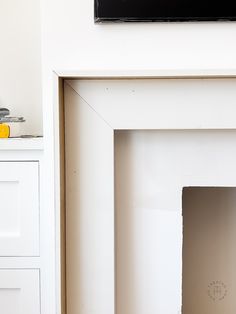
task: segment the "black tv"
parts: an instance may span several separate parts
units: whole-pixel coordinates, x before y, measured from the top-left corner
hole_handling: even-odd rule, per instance
[[[190,21],[236,21],[236,0],[95,0],[95,23],[112,22],[167,22]]]

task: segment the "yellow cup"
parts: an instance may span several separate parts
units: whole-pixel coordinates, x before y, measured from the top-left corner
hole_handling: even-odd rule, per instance
[[[6,124],[0,124],[0,138],[9,138],[10,136],[10,127]]]

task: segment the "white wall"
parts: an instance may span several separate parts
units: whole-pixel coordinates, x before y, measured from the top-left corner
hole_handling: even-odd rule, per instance
[[[94,10],[94,0],[41,0],[42,6],[42,29],[43,73],[43,94],[45,133],[48,137],[52,136],[51,122],[53,118],[53,106],[52,102],[53,96],[53,71],[76,70],[156,70],[161,69],[180,70],[212,70],[216,72],[225,69],[236,69],[236,22],[184,23],[140,23],[95,25],[93,20]]]
[[[203,23],[131,24],[93,25],[93,0],[42,0],[42,18],[44,53],[43,63],[47,78],[53,69],[175,69],[211,69],[236,68],[236,61],[235,57],[236,47],[235,39],[236,33],[236,23]],[[26,116],[27,122],[24,127],[26,133],[42,134],[40,58],[41,47],[40,42],[40,0],[1,0],[0,19],[1,56],[0,61],[0,106],[5,106],[11,109],[12,114]]]
[[[235,56],[236,48],[236,22],[208,23],[181,23],[129,24],[93,25],[93,6],[94,0],[43,0],[43,15],[44,37],[46,60],[52,69],[79,69],[83,68],[122,69],[135,69],[198,68],[236,68],[236,60]]]
[[[6,107],[10,109],[12,115],[24,116],[27,121],[24,125],[24,133],[31,134],[42,134],[41,84],[41,49],[40,26],[40,0],[1,0],[0,3],[0,107]]]

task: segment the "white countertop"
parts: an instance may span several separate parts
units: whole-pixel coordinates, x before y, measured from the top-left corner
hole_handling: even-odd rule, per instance
[[[34,138],[12,138],[0,139],[0,151],[3,150],[43,150],[43,137],[36,137]]]

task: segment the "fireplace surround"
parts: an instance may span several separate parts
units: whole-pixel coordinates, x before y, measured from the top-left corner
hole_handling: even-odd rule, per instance
[[[230,188],[236,186],[236,170],[234,163],[236,152],[234,146],[236,140],[234,106],[236,80],[232,77],[200,76],[187,77],[139,76],[131,76],[77,76],[71,80],[72,76],[61,79],[55,78],[55,86],[60,93],[55,95],[55,152],[58,177],[56,205],[62,210],[57,212],[57,233],[61,239],[61,248],[57,253],[58,282],[62,288],[61,295],[67,295],[67,301],[62,299],[62,308],[67,302],[67,314],[81,313],[112,314],[174,313],[195,314],[184,309],[182,296],[183,250],[182,196],[187,186],[193,189]],[[214,314],[230,299],[230,293],[234,292],[220,275],[219,278],[209,278],[206,285],[202,287],[214,309]],[[211,298],[215,288],[227,294],[219,304]],[[124,186],[131,182],[135,185],[128,195]],[[130,271],[136,259],[136,272]],[[143,225],[136,224],[135,220],[148,222]],[[132,236],[139,234],[139,226],[141,236],[135,240]],[[142,252],[146,252],[147,259],[142,259]],[[150,232],[145,239],[145,230]],[[126,201],[130,201],[130,205],[121,203]],[[129,228],[134,229],[132,234]]]

